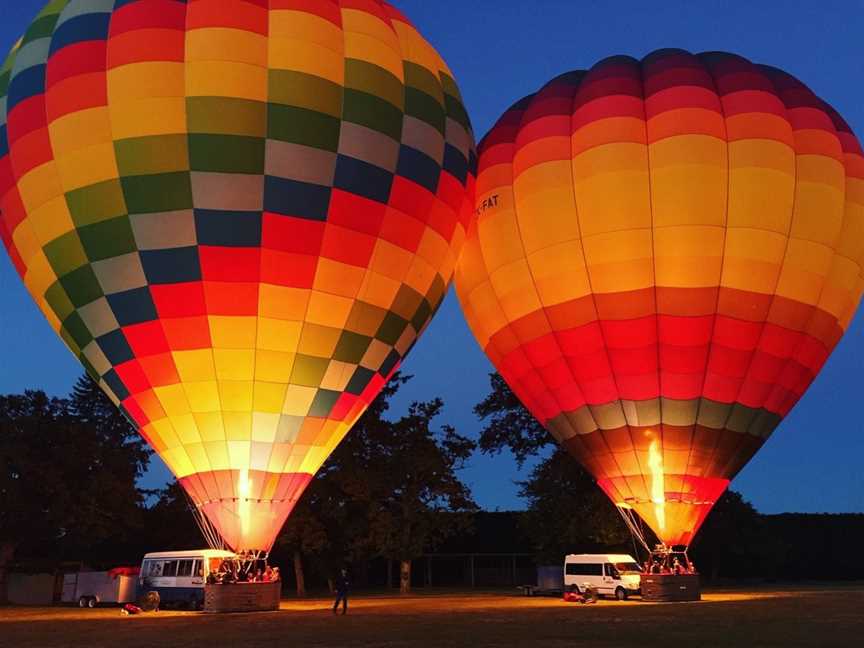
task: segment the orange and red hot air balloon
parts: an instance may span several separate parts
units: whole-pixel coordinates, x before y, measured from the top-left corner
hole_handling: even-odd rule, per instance
[[[550,433],[590,470],[612,501],[634,508],[666,545],[688,545],[718,497],[805,392],[850,323],[864,288],[864,157],[859,143],[841,116],[793,76],[731,54],[661,50],[639,61],[624,55],[605,59],[589,70],[564,74],[508,109],[479,146],[476,224],[472,224],[456,273],[456,290],[473,334],[512,389]]]
[[[52,0],[33,22],[0,71],[0,233],[14,265],[42,312],[88,371],[153,446],[224,541],[235,551],[267,550],[308,482],[402,361],[443,300],[471,217],[475,156],[471,128],[453,77],[443,60],[398,10],[380,0]]]

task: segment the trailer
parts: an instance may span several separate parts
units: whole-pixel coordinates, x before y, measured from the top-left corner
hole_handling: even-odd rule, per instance
[[[76,603],[79,607],[93,608],[100,604],[117,604],[134,603],[137,598],[137,582],[138,568],[119,568],[108,571],[83,571],[65,574],[61,599],[65,603]]]
[[[536,583],[523,585],[518,588],[527,596],[559,596],[563,594],[564,588],[564,569],[560,565],[556,566],[537,566]]]

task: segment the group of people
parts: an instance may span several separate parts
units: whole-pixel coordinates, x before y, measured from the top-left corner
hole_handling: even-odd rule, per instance
[[[279,571],[279,567],[267,565],[254,569],[252,565],[242,565],[236,561],[226,560],[221,563],[219,570],[209,572],[207,579],[208,584],[254,583],[263,583],[279,581],[281,577]]]
[[[673,557],[672,561],[664,560],[663,557],[656,556],[651,560],[645,561],[644,570],[644,574],[696,574],[694,565],[688,560],[682,561],[677,557]]]
[[[244,565],[237,561],[229,560],[224,560],[216,570],[210,571],[207,578],[208,584],[259,583],[275,582],[280,580],[279,567],[267,565],[255,569],[253,563]],[[341,603],[342,615],[347,614],[350,581],[347,569],[343,568],[333,582],[336,597],[333,607],[333,613],[336,614]]]

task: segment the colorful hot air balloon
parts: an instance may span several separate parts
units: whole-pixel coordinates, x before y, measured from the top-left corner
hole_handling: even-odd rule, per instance
[[[591,473],[614,502],[634,508],[667,545],[688,545],[717,498],[805,392],[846,329],[861,297],[864,260],[864,156],[857,140],[841,117],[793,76],[731,54],[661,50],[640,61],[619,55],[599,62],[591,70],[566,73],[507,110],[478,148],[477,213],[456,271],[456,287],[467,321],[483,349],[524,404]]]
[[[0,188],[3,238],[13,263],[45,316],[86,368],[158,452],[226,543],[235,550],[267,550],[311,477],[398,366],[441,303],[473,212],[473,137],[456,85],[445,63],[399,11],[379,0],[52,0],[36,19],[8,58],[0,76]]]

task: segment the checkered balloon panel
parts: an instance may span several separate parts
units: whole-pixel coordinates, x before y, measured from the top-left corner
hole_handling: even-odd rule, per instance
[[[453,77],[442,59],[398,10],[379,0],[52,0],[35,19],[0,70],[0,232],[13,263],[42,312],[89,373],[138,428],[234,549],[267,549],[308,481],[400,364],[443,300],[473,211],[474,144],[470,124]]]

